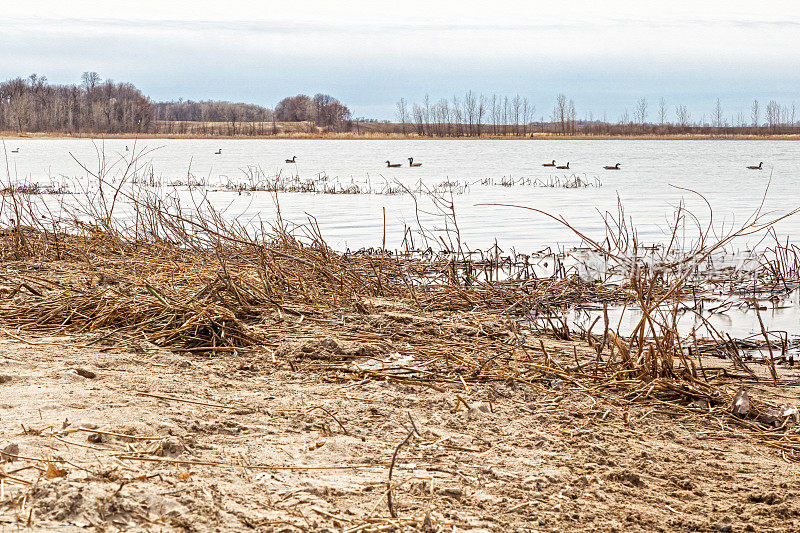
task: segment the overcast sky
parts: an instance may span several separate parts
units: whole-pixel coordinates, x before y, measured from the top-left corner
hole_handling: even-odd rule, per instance
[[[595,117],[616,121],[626,108],[632,113],[637,99],[645,95],[650,102],[650,118],[655,120],[657,99],[666,97],[671,115],[677,103],[688,105],[694,119],[710,115],[718,96],[729,119],[740,111],[748,114],[752,99],[800,104],[800,2],[603,1],[383,1],[180,1],[94,2],[78,0],[3,2],[0,8],[0,79],[38,73],[57,83],[77,83],[82,71],[95,70],[104,78],[132,82],[153,99],[225,99],[273,106],[281,97],[298,93],[328,92],[349,105],[356,116],[393,117],[394,103],[401,97],[418,102],[427,92],[434,99],[468,91],[527,95],[537,106],[536,116],[549,116],[555,95],[560,91],[575,100],[579,118],[592,111]]]

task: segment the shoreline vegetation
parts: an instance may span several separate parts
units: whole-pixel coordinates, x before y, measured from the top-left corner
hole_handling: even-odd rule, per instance
[[[0,131],[0,139],[8,140],[21,139],[178,139],[197,140],[208,139],[241,140],[256,139],[260,140],[279,139],[306,140],[488,140],[529,140],[534,141],[563,140],[730,140],[734,141],[749,140],[794,141],[800,140],[800,133],[768,134],[736,133],[694,133],[672,134],[575,134],[535,133],[524,135],[501,135],[483,134],[479,136],[447,136],[389,133],[370,131],[358,133],[352,132],[316,132],[283,130],[276,134],[238,134],[234,135],[190,133],[110,133],[76,132],[71,133],[55,132],[26,132]]]

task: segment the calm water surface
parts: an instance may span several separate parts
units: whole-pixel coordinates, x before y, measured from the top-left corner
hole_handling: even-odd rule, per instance
[[[720,227],[742,222],[758,207],[771,180],[764,209],[782,213],[800,205],[800,143],[788,141],[645,141],[623,140],[596,141],[456,140],[139,140],[6,139],[0,157],[2,181],[72,184],[78,178],[91,188],[94,182],[76,160],[97,172],[99,154],[103,154],[111,176],[118,175],[132,153],[140,154],[136,167],[138,175],[152,174],[166,191],[188,196],[187,187],[165,187],[171,183],[186,184],[187,177],[208,183],[203,192],[230,217],[273,221],[277,208],[270,192],[239,193],[220,189],[226,183],[245,182],[254,169],[268,176],[297,174],[302,180],[325,174],[331,182],[369,184],[375,190],[397,181],[411,187],[420,182],[431,186],[447,180],[473,184],[465,194],[454,196],[461,237],[467,246],[487,248],[497,241],[501,247],[528,253],[549,246],[569,247],[579,243],[571,233],[542,215],[521,209],[478,205],[486,203],[509,203],[538,208],[564,217],[576,227],[594,237],[603,238],[600,212],[616,210],[618,197],[638,228],[640,241],[660,242],[676,206],[682,201],[705,221],[707,210],[701,199],[677,187],[692,189],[704,195],[714,208],[714,219]],[[309,214],[316,217],[329,243],[338,249],[380,246],[383,233],[383,214],[386,209],[387,248],[400,247],[405,225],[416,227],[415,203],[406,195],[343,195],[283,193],[278,196],[283,218],[301,223]],[[489,185],[480,186],[476,181],[509,178],[537,178],[543,181],[574,174],[592,182],[597,178],[603,186],[575,189]],[[800,215],[779,223],[778,233],[795,238],[800,234]],[[423,213],[419,217],[427,228],[444,228],[442,217]],[[541,166],[554,158],[560,165],[569,162],[569,172]],[[744,166],[764,161],[764,171],[749,171]],[[603,171],[603,165],[621,163],[621,171]],[[386,168],[385,160],[404,163],[403,168]],[[409,169],[406,157],[412,157],[423,166]],[[284,159],[297,156],[297,164],[284,164]],[[432,208],[423,198],[420,208]],[[753,242],[740,242],[744,248]],[[55,206],[59,199],[48,199]]]

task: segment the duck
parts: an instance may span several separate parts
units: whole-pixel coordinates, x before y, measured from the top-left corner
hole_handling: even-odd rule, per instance
[[[286,159],[285,162],[286,163],[296,163],[296,156],[294,156],[290,159]]]
[[[222,149],[220,148],[219,147],[218,151],[215,152],[215,155],[220,155],[222,153]]]
[[[569,163],[568,161],[566,165],[556,166],[557,169],[569,169]]]
[[[541,165],[544,167],[555,167],[556,165],[556,161],[554,160],[553,159],[551,163],[545,163]]]
[[[423,164],[419,163],[414,163],[413,161],[413,157],[409,157],[408,159],[409,161],[409,166],[412,167],[419,167]]]
[[[752,166],[747,166],[747,169],[756,170],[762,170],[762,168],[763,162],[760,162],[758,166],[750,165]]]
[[[604,166],[603,168],[606,170],[620,170],[620,165],[621,164],[617,163],[613,166]]]
[[[391,162],[387,160],[386,163],[388,168],[394,168],[401,167],[401,164],[399,163],[394,164],[390,163]]]
[[[12,149],[11,153],[19,153],[19,148],[17,148],[13,150]]]

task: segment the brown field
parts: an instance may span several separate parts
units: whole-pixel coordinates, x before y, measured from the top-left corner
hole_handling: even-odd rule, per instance
[[[45,132],[23,133],[9,131],[0,133],[0,138],[91,138],[132,139],[136,138],[209,139],[368,139],[376,140],[387,139],[472,139],[509,140],[527,139],[536,140],[696,140],[800,140],[800,133],[764,133],[754,134],[749,132],[705,133],[648,133],[644,134],[630,133],[608,134],[579,133],[564,135],[546,132],[534,132],[523,135],[510,134],[506,135],[481,134],[481,136],[455,136],[419,135],[413,132],[413,126],[408,125],[406,134],[401,133],[401,124],[389,123],[360,123],[350,131],[342,132],[325,131],[308,123],[276,123],[277,133],[273,133],[273,122],[237,123],[235,136],[231,130],[232,126],[228,123],[216,122],[207,123],[189,122],[160,123],[157,131],[146,133],[97,133],[87,132],[75,133]]]

